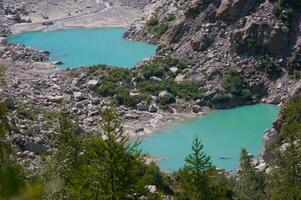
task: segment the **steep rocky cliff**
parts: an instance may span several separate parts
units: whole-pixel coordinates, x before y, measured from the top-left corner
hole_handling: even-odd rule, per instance
[[[201,81],[207,98],[215,98],[214,107],[228,107],[262,100],[273,103],[278,103],[285,99],[289,91],[299,77],[300,63],[300,52],[299,48],[301,37],[300,31],[301,29],[300,10],[297,6],[280,8],[277,2],[264,1],[228,0],[198,1],[170,0],[153,0],[144,9],[144,16],[131,26],[125,37],[130,39],[143,40],[160,45],[157,52],[161,55],[170,55],[195,62],[192,68],[181,75],[180,79]],[[231,92],[223,85],[227,76],[235,77],[239,76],[246,85],[241,92]],[[248,96],[251,92],[252,97],[241,98],[241,96]],[[277,9],[281,10],[282,14],[277,14]]]

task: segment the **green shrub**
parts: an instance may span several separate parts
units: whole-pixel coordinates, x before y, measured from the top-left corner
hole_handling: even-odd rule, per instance
[[[152,64],[148,64],[142,67],[141,71],[140,71],[145,78],[148,79],[152,76],[155,76],[161,78],[165,75],[166,72],[165,69],[158,65],[151,63]]]
[[[248,86],[244,78],[241,73],[234,71],[232,71],[231,73],[224,78],[223,85],[224,89],[229,93],[236,96],[242,100],[246,101],[247,100],[251,100],[252,96],[252,94],[250,90],[249,91]]]
[[[301,8],[301,1],[299,0],[279,0],[274,4],[273,11],[278,18],[285,22],[290,26],[292,25],[292,19],[295,12],[299,12],[296,10]]]
[[[298,48],[294,50],[291,57],[288,60],[287,66],[288,68],[289,73],[293,75],[296,75],[296,79],[298,76],[299,73],[300,75],[301,67],[301,48]]]
[[[149,27],[151,27],[155,26],[159,24],[159,20],[155,17],[153,17],[145,24]]]
[[[247,100],[245,101],[250,100],[252,99],[252,94],[250,90],[249,89],[246,89],[242,90],[241,99],[243,100]]]
[[[201,10],[199,5],[195,5],[197,6],[188,6],[185,12],[186,17],[191,18],[195,18],[200,14]]]
[[[166,106],[176,102],[175,98],[166,99],[161,97],[159,97],[158,96],[157,101],[159,104],[159,105],[164,106]]]
[[[35,119],[35,115],[32,110],[31,108],[23,106],[21,106],[17,108],[17,111],[18,115],[22,116],[26,119],[34,120]]]
[[[219,94],[221,95],[217,95],[213,97],[210,101],[210,103],[214,105],[219,104],[224,104],[229,102],[230,101],[230,97],[229,95]]]
[[[136,107],[137,104],[142,101],[145,101],[149,103],[151,101],[151,97],[148,95],[144,93],[138,94],[140,95],[131,96],[128,88],[122,87],[117,90],[115,98],[118,104],[119,105],[123,105],[127,107],[132,107],[132,108]]]
[[[283,110],[282,113],[283,118],[282,121],[283,127],[282,125],[281,133],[284,138],[291,136],[295,136],[296,135],[301,136],[301,97],[294,99],[294,101],[286,106]]]
[[[153,32],[156,37],[159,38],[166,32],[168,28],[168,24],[165,22],[161,22],[153,28]]]
[[[168,58],[158,58],[154,59],[151,63],[149,63],[141,67],[139,71],[144,77],[148,79],[149,77],[154,76],[161,78],[168,77],[175,77],[178,72],[179,74],[180,73],[185,69],[188,67],[188,63],[185,62],[181,60],[172,58],[170,57],[166,57]],[[176,73],[172,73],[170,70],[171,67],[175,67],[179,69],[178,70],[177,73]]]
[[[262,63],[261,65],[261,69],[267,74],[270,79],[276,79],[280,77],[281,77],[282,73],[282,70],[280,65],[272,59],[265,59]]]
[[[185,82],[179,83],[176,88],[176,91],[175,91],[178,97],[187,100],[194,100],[201,99],[203,96],[199,89],[200,87],[199,83],[191,81],[187,81]]]
[[[117,91],[115,99],[116,99],[119,105],[124,105],[128,107],[134,107],[137,102],[135,102],[135,99],[134,98],[130,96],[129,91],[129,89],[125,88],[119,88]]]
[[[156,17],[152,17],[146,24],[146,25],[148,28],[148,30],[152,32],[156,37],[157,38],[159,38],[167,31],[168,27],[168,18],[164,18],[163,20],[159,21]]]
[[[5,84],[5,76],[6,70],[4,66],[0,65],[0,86],[6,85]]]
[[[99,94],[99,95],[104,97],[113,96],[116,94],[116,90],[117,86],[112,82],[105,82],[101,84],[100,85],[100,86],[96,88],[96,93]]]
[[[230,93],[238,96],[242,94],[243,89],[246,88],[246,84],[244,78],[240,73],[234,71],[225,77],[225,78],[223,82],[223,86],[226,91]]]

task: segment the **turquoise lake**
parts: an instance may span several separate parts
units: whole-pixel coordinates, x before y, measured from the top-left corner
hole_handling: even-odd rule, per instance
[[[14,43],[18,43],[41,50],[50,52],[50,62],[55,61],[61,61],[65,64],[61,65],[64,68],[73,68],[90,65],[100,64],[104,64],[122,67],[132,67],[140,61],[155,54],[156,49],[156,45],[151,45],[141,42],[125,40],[122,37],[127,30],[123,28],[100,28],[90,29],[79,28],[75,29],[67,29],[55,31],[48,31],[27,32],[10,36],[9,38],[9,42]]]
[[[239,164],[240,149],[244,147],[256,157],[260,154],[262,149],[263,135],[265,129],[272,127],[272,122],[276,119],[279,109],[277,106],[265,104],[258,104],[226,110],[219,110],[211,112],[204,116],[188,121],[170,124],[169,126],[151,135],[140,138],[142,151],[154,156],[163,159],[158,162],[160,167],[163,171],[170,172],[178,169],[183,166],[185,158],[191,151],[192,139],[197,136],[202,140],[205,152],[211,157],[213,164],[219,168],[223,168],[227,170],[233,170],[237,168]],[[219,159],[225,157],[230,159]]]

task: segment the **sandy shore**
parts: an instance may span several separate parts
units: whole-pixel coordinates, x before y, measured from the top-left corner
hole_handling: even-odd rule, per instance
[[[32,20],[37,22],[29,23],[16,24],[10,29],[14,34],[24,32],[30,31],[47,30],[55,30],[73,27],[85,27],[89,28],[102,27],[122,27],[126,28],[136,20],[141,14],[141,10],[134,8],[123,6],[118,2],[111,4],[107,2],[103,2],[105,7],[101,10],[92,12],[91,13],[74,16],[70,16],[61,18],[51,18],[47,20],[40,21]],[[47,23],[52,22],[52,25],[42,25]]]

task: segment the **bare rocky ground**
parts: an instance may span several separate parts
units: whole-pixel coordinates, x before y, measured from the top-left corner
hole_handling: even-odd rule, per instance
[[[67,27],[127,27],[135,21],[141,14],[141,8],[145,5],[145,1],[135,3],[123,0],[94,0],[76,1],[72,0],[64,1],[54,1],[48,2],[35,0],[25,3],[23,1],[11,3],[9,0],[5,5],[12,8],[13,11],[17,11],[22,23],[15,24],[11,29],[14,33],[26,31],[39,30],[43,29],[52,30],[61,29]]]
[[[19,10],[20,17],[26,20],[29,20],[33,22],[38,22],[49,19],[56,19],[86,14],[99,11],[105,8],[104,2],[99,0],[79,0],[81,1],[73,0],[66,0],[62,1],[58,0],[43,1],[37,0],[13,0],[15,1],[7,0],[3,0],[4,5],[6,13],[9,14],[14,15],[17,10]]]

